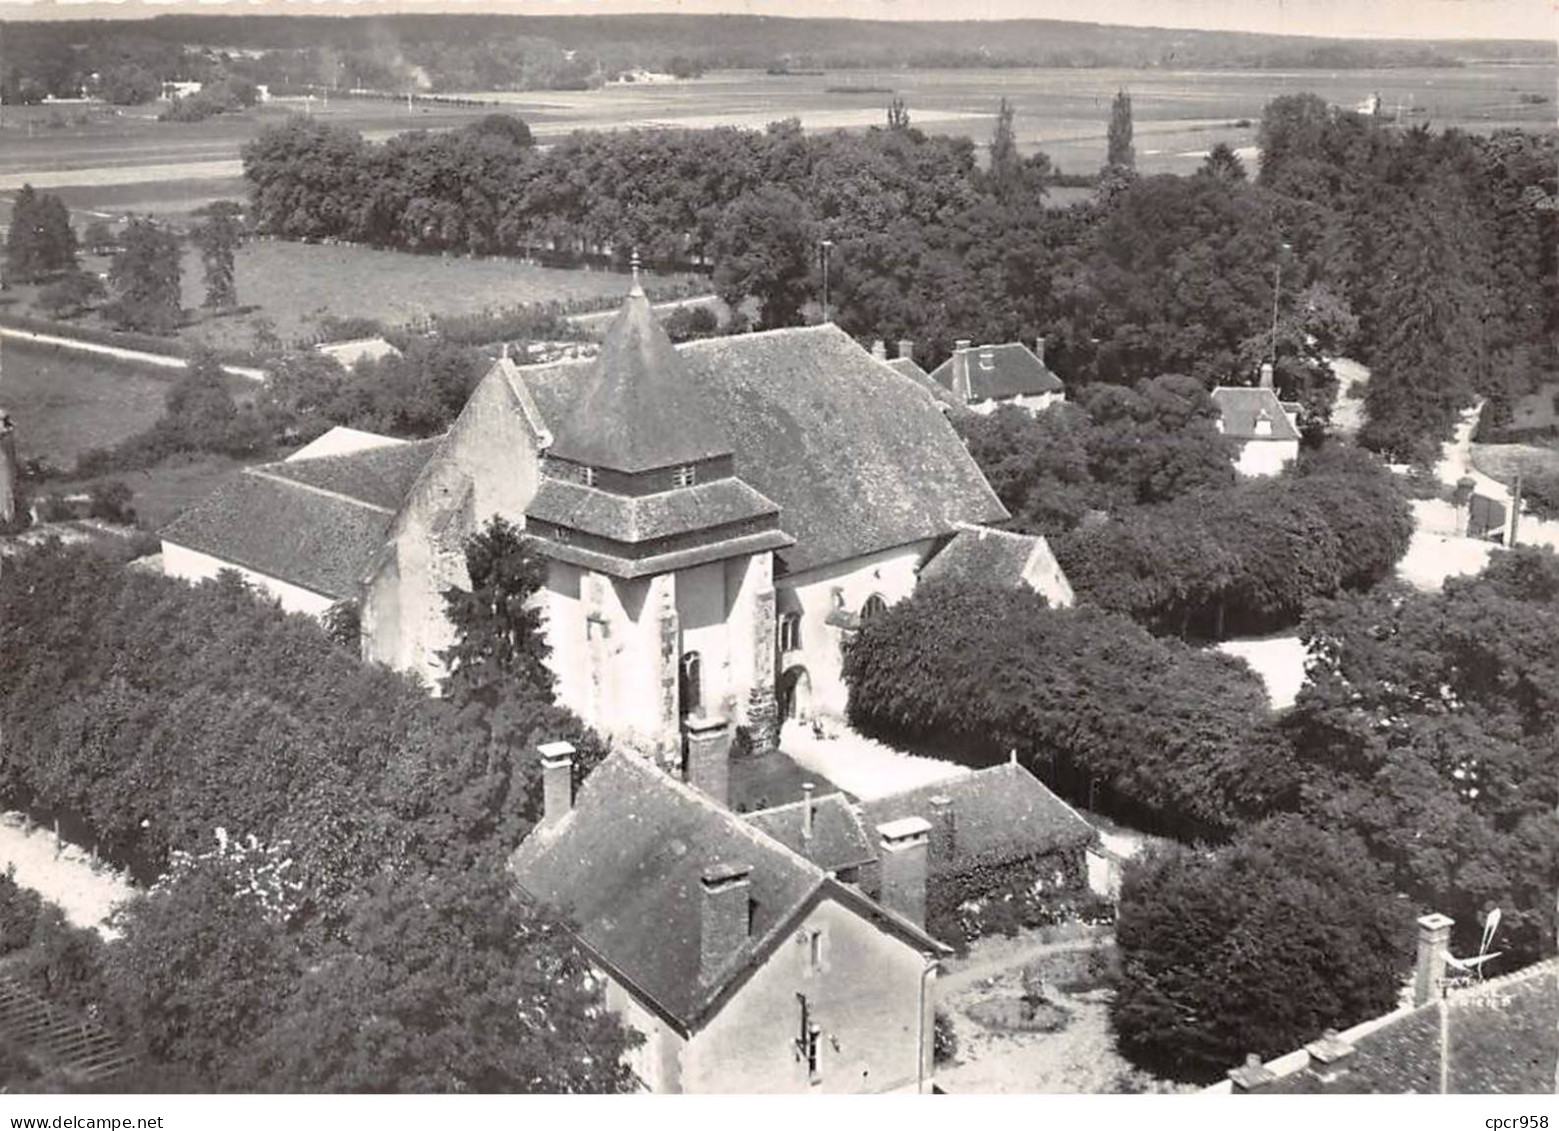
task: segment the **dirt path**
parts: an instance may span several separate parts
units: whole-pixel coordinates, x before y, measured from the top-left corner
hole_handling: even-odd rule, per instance
[[[88,852],[66,841],[57,847],[52,831],[37,827],[27,830],[21,813],[0,813],[0,868],[14,868],[16,882],[37,892],[45,899],[57,905],[74,926],[95,928],[107,935],[106,922],[113,908],[134,894],[134,889],[127,879],[104,866],[93,867]]]
[[[118,347],[74,338],[5,327],[0,327],[0,338],[10,338],[118,358],[124,360],[166,368],[182,369],[188,367],[187,360],[180,357]],[[267,379],[264,369],[223,364],[223,371],[234,376],[262,383]]]

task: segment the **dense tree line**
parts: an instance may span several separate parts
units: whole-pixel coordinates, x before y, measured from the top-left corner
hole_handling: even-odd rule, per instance
[[[1106,609],[1123,613],[1158,632],[1213,640],[1296,625],[1309,602],[1348,589],[1367,589],[1388,576],[1407,549],[1413,530],[1412,514],[1402,490],[1385,467],[1362,460],[1309,459],[1295,474],[1245,481],[1223,490],[1199,490],[1159,506],[1137,508],[1054,540],[1055,553],[1079,597]]]
[[[481,680],[453,681],[439,701],[406,677],[360,663],[313,623],[258,600],[232,574],[196,587],[132,570],[92,551],[49,545],[9,562],[0,584],[4,650],[30,660],[0,672],[0,724],[5,743],[0,789],[9,804],[60,815],[114,859],[161,878],[121,914],[119,939],[83,955],[72,1000],[91,1007],[141,1053],[151,1087],[208,1090],[618,1090],[630,1082],[618,1062],[628,1037],[600,1007],[585,964],[560,924],[539,909],[516,901],[501,864],[540,811],[536,742],[570,737],[596,758],[600,744],[550,699],[539,639],[491,618],[461,620],[461,647],[469,654],[491,654],[479,637],[504,635],[512,644]],[[495,527],[472,545],[475,592],[501,591],[499,611],[523,604],[529,577],[494,565],[514,560],[515,533]]]
[[[969,141],[926,137],[909,125],[903,108],[866,134],[805,135],[790,121],[761,132],[729,129],[575,134],[543,152],[481,130],[405,135],[379,146],[316,122],[298,120],[261,135],[244,152],[258,229],[298,239],[334,238],[416,249],[570,257],[596,255],[711,268],[726,298],[755,300],[765,326],[807,318],[822,290],[820,244],[829,241],[830,316],[858,338],[915,339],[925,362],[940,361],[959,337],[1000,342],[1046,335],[1051,363],[1071,384],[1135,382],[1181,372],[1205,384],[1250,382],[1261,362],[1273,362],[1280,394],[1303,405],[1301,427],[1314,436],[1324,428],[1337,384],[1326,358],[1353,352],[1374,366],[1366,443],[1395,457],[1424,459],[1454,410],[1476,393],[1502,404],[1552,369],[1559,297],[1553,139],[1508,131],[1491,137],[1399,129],[1374,118],[1334,110],[1309,94],[1275,99],[1262,119],[1264,158],[1254,184],[1232,153],[1211,154],[1199,177],[1139,177],[1124,165],[1111,166],[1093,199],[1061,210],[1045,207],[1051,167],[1042,153],[1020,159],[1011,143],[1011,107],[1002,111],[984,164]],[[1125,154],[1125,112],[1113,127]]]
[[[844,673],[850,689],[849,716],[854,725],[894,741],[959,753],[963,759],[1000,760],[1013,750],[1066,794],[1185,837],[1228,831],[1247,807],[1265,804],[1259,781],[1250,783],[1256,794],[1245,796],[1241,782],[1264,757],[1265,692],[1243,664],[1153,637],[1125,618],[1088,607],[1052,611],[1032,592],[932,583],[865,625],[847,650]]]

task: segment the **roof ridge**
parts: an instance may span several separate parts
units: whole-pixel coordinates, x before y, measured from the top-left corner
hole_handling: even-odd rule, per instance
[[[745,332],[741,334],[725,335],[691,340],[677,345],[677,351],[690,350],[700,347],[738,343],[749,340],[786,335],[796,336],[831,331],[859,346],[857,342],[832,322],[800,326],[775,327],[769,329]]]
[[[1479,994],[1551,973],[1559,975],[1559,956],[1537,961],[1521,968],[1472,985],[1451,990],[1448,999],[1451,1004],[1475,999]]]
[[[242,473],[253,477],[266,479],[288,487],[311,492],[345,502],[378,513],[394,516],[397,512],[393,509],[374,504],[341,492],[321,487],[269,471],[268,468],[276,465],[253,465],[243,469]],[[313,461],[307,460],[298,462],[308,463]]]

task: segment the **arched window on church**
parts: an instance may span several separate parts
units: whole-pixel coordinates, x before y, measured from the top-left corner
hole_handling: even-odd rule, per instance
[[[862,607],[860,617],[862,623],[868,622],[886,611],[886,602],[880,595],[874,594],[866,600]]]
[[[698,652],[691,651],[683,654],[680,664],[679,694],[681,718],[702,714],[702,693],[701,658]]]

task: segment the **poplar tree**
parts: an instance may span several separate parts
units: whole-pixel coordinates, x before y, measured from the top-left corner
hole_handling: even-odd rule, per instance
[[[1126,91],[1120,90],[1113,101],[1108,131],[1107,166],[1130,170],[1135,169],[1135,153],[1133,145],[1133,129],[1131,99]]]

